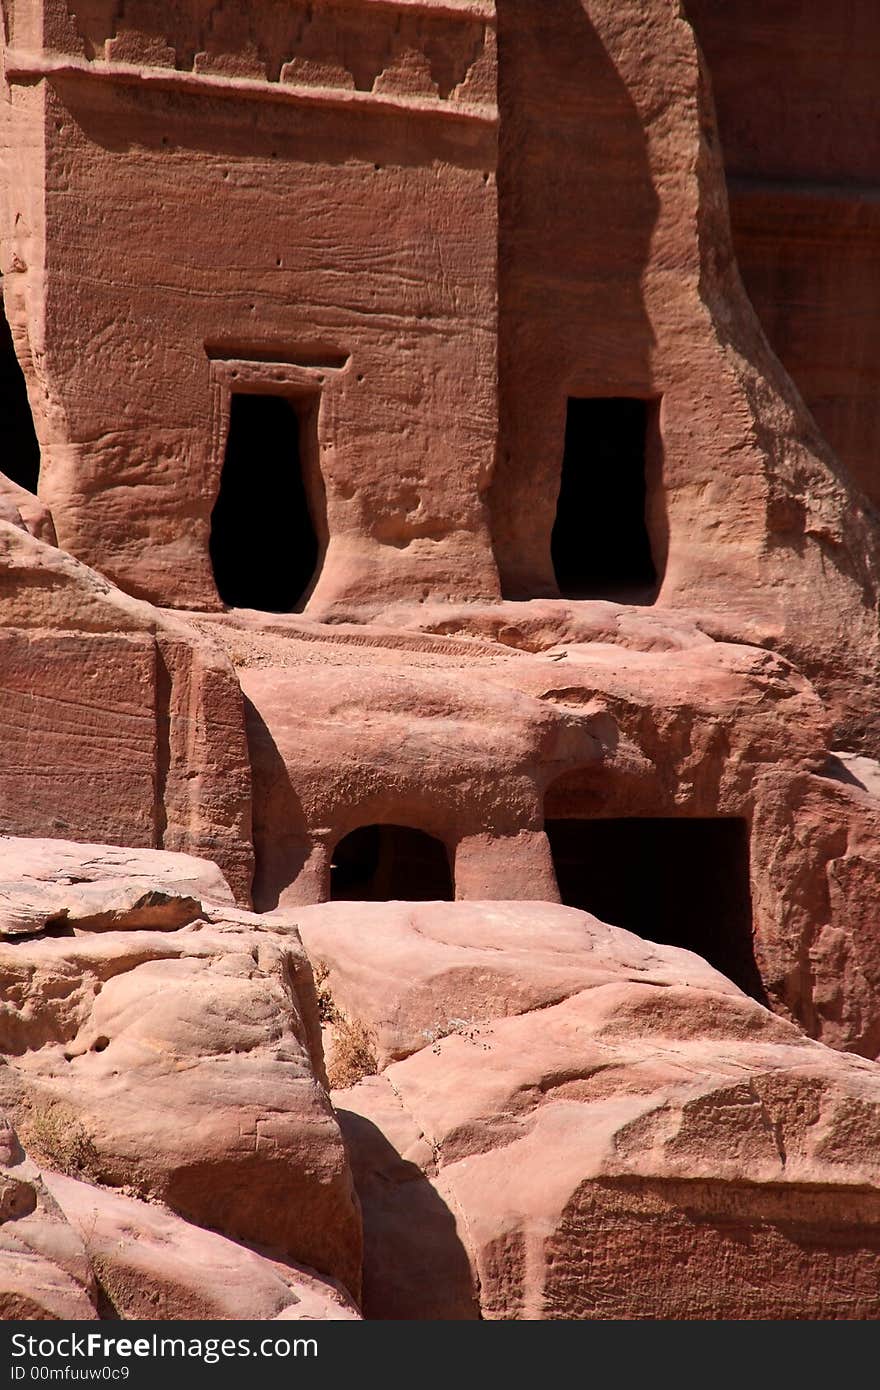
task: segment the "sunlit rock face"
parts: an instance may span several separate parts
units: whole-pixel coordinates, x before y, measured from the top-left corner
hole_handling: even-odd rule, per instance
[[[660,0],[227,0],[220,8],[158,0],[10,0],[4,7],[0,161],[0,1041],[0,1316],[53,1318],[877,1318],[880,780],[876,403],[871,392],[877,154],[865,132],[876,24],[859,7]]]

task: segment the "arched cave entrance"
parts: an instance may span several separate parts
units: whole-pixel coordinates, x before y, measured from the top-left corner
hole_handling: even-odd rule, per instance
[[[648,445],[658,403],[628,397],[568,399],[563,461],[555,524],[551,535],[551,556],[560,593],[569,598],[603,598],[626,602],[650,603],[656,595],[658,575],[647,523],[648,489]],[[659,459],[651,459],[651,473],[658,471]]]
[[[275,394],[232,393],[230,404],[229,427],[219,491],[211,518],[210,553],[217,590],[224,604],[273,612],[290,612],[302,605],[314,580],[320,550],[307,483],[307,432],[317,405]]]
[[[767,1001],[754,956],[747,824],[740,818],[632,818],[608,819],[547,819],[546,826],[562,901],[652,941],[688,949],[701,956],[751,996],[763,1002]]]
[[[370,825],[354,830],[338,843],[332,857],[330,879],[330,900],[378,901],[399,900],[409,901],[454,900],[454,884],[448,851],[441,841],[419,830],[397,825]]]
[[[33,493],[37,492],[40,464],[40,451],[28,398],[24,376],[15,351],[11,331],[4,311],[0,292],[0,471],[17,484]]]

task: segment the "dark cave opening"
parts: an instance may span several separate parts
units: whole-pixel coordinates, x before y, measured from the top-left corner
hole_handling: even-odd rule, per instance
[[[563,460],[556,518],[551,537],[551,556],[560,593],[569,598],[606,598],[630,602],[645,602],[653,599],[658,577],[646,518],[647,489],[646,452],[650,411],[654,403],[627,397],[572,398],[568,400]]]
[[[40,451],[28,398],[24,376],[14,348],[11,330],[2,306],[2,295],[0,295],[0,441],[0,471],[18,485],[35,494],[38,487],[40,464]]]
[[[338,843],[332,857],[330,880],[330,900],[381,901],[397,900],[410,901],[454,900],[454,885],[449,856],[445,845],[436,838],[416,829],[397,825],[368,825],[352,831]]]
[[[304,470],[304,425],[308,414],[297,409],[297,403],[281,395],[234,393],[231,398],[228,437],[218,496],[211,517],[210,554],[219,597],[230,607],[250,608],[270,612],[291,612],[303,603],[314,577],[320,554]]]
[[[767,1001],[754,956],[747,824],[741,819],[652,818],[570,819],[547,820],[546,826],[562,901],[652,941],[693,951],[761,1003]]]

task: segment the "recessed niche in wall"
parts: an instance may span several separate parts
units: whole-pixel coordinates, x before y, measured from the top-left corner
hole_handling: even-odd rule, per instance
[[[2,294],[0,294],[0,471],[17,484],[33,493],[37,492],[40,463],[40,451],[29,403],[24,376],[14,349],[11,331],[2,308]]]
[[[649,435],[656,420],[657,403],[629,397],[603,398],[572,398],[568,400],[563,460],[556,517],[551,539],[551,555],[560,594],[573,598],[607,598],[625,602],[652,602],[656,593],[658,575],[647,522],[648,476],[660,463],[648,454]]]
[[[304,470],[305,432],[311,412],[302,408],[303,402],[275,394],[231,393],[228,430],[219,490],[211,518],[210,553],[217,590],[226,605],[286,613],[299,607],[313,581],[319,556],[319,545]]]
[[[547,820],[546,825],[562,901],[654,942],[682,947],[698,954],[750,995],[763,1001],[765,997],[754,956],[747,825],[742,819],[651,818],[573,819]]]
[[[416,829],[397,825],[371,825],[356,829],[337,843],[331,862],[330,895],[332,900],[376,901],[400,900],[410,901],[453,900],[454,888],[448,852],[440,840]]]

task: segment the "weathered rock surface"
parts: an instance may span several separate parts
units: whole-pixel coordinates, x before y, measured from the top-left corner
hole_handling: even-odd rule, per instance
[[[769,339],[825,435],[858,486],[880,506],[880,279],[876,273],[880,207],[876,195],[880,150],[873,120],[875,77],[880,49],[880,18],[876,9],[853,0],[829,7],[820,0],[777,0],[772,9],[737,0],[719,6],[711,0],[687,0],[686,11],[697,32],[710,72],[727,175],[735,250],[745,286]]]
[[[351,1317],[361,1282],[364,1201],[366,1311],[380,1317],[880,1318],[880,765],[880,535],[871,365],[876,143],[841,114],[868,111],[877,24],[841,7],[780,0],[752,23],[741,0],[486,0],[202,6],[15,0],[0,27],[0,437],[0,1108],[16,1128],[0,1127],[0,1316]],[[845,457],[838,460],[770,346],[740,280],[735,246],[771,337]],[[779,86],[766,78],[783,46],[798,92],[777,122]],[[687,14],[705,36],[720,99],[722,152],[708,69]],[[844,72],[854,76],[831,118],[822,115]],[[631,470],[629,496],[603,489]],[[607,540],[610,573],[589,570]],[[296,904],[315,978],[289,911]]]
[[[559,899],[559,890],[545,820],[729,818],[743,822],[756,976],[771,1003],[821,1040],[874,1057],[880,1050],[880,974],[871,963],[880,939],[875,911],[876,805],[870,792],[872,759],[858,759],[867,782],[846,771],[852,760],[845,752],[828,761],[829,717],[814,688],[784,659],[755,646],[715,639],[696,618],[606,604],[561,607],[539,600],[529,604],[387,610],[368,631],[342,624],[329,628],[300,617],[239,615],[204,622],[235,663],[245,692],[254,781],[255,902],[261,908],[319,901],[332,893],[331,861],[341,837],[358,825],[388,822],[418,827],[442,841],[453,867],[458,899]],[[839,958],[823,946],[802,964],[814,941],[845,938],[852,913],[864,924],[849,954],[864,957],[865,968],[851,969],[847,1008],[839,1009]],[[810,815],[830,844],[825,860],[815,861],[815,835],[783,827],[796,820],[808,785]],[[845,877],[829,896],[823,885],[824,862],[838,857],[849,836],[860,852],[847,852]],[[702,948],[709,955],[713,924],[707,921]]]
[[[0,518],[0,692],[5,714],[0,734],[0,833],[25,836],[59,835],[65,839],[203,854],[218,864],[241,902],[248,903],[253,866],[250,838],[250,778],[240,691],[229,663],[217,646],[180,621],[126,595],[85,565]]]
[[[24,1152],[13,1128],[6,1120],[0,1121],[0,1319],[87,1320],[108,1316],[135,1319],[254,1319],[317,1320],[358,1318],[358,1310],[343,1287],[311,1270],[241,1244],[182,1220],[163,1208],[38,1167]]]
[[[326,1096],[314,983],[295,928],[277,918],[260,919],[218,904],[184,930],[113,929],[105,920],[107,897],[98,896],[96,932],[87,929],[88,916],[66,935],[19,936],[0,946],[0,1046],[9,1063],[0,1070],[0,1093],[34,1157],[51,1167],[164,1204],[188,1219],[242,1240],[267,1246],[342,1281],[356,1296],[360,1277],[360,1221],[340,1132]],[[192,915],[191,887],[214,886],[219,876],[213,868],[172,856],[155,877],[164,916]],[[76,879],[118,863],[121,852],[93,846],[70,847],[63,868]],[[58,876],[46,884],[50,915],[58,916]],[[39,887],[36,877],[26,886],[36,913]],[[36,848],[35,863],[45,862],[46,846]],[[57,872],[60,849],[50,845]]]
[[[75,845],[65,841],[0,836],[0,936],[35,935],[49,927],[88,931],[116,929],[174,929],[188,924],[203,916],[203,902],[233,904],[232,893],[218,866],[191,856],[163,851],[125,849],[104,845]]]
[[[0,519],[24,530],[48,544],[56,545],[56,537],[50,511],[36,496],[0,472]]]
[[[37,1167],[25,1155],[14,1129],[6,1118],[0,1118],[0,1320],[85,1320],[97,1318],[98,1289],[86,1249],[78,1232],[70,1225]]]
[[[508,991],[505,1016],[474,1015],[471,982],[455,927],[433,925],[434,908],[388,905],[396,930],[338,931],[338,952],[331,950],[341,906],[309,913],[326,924],[306,927],[330,965],[327,984],[342,1006],[354,1009],[372,969],[398,979],[419,959],[440,977],[451,1018],[440,1028],[431,991],[404,994],[401,1054],[421,1030],[426,1045],[334,1096],[351,1146],[366,1230],[365,1301],[366,1316],[536,1318],[875,1318],[880,1310],[880,1165],[875,1152],[880,1113],[880,1077],[875,1064],[823,1048],[740,993],[693,958],[548,906],[539,915],[536,976],[546,970],[546,930],[555,911],[568,969],[580,931],[585,975],[571,979],[565,997],[541,1007]],[[449,923],[483,914],[471,969],[480,969],[493,942],[502,956],[516,933],[526,955],[529,906],[462,904],[442,909]],[[397,1022],[381,989],[372,1020],[379,1038],[392,1036]],[[443,934],[451,938],[446,974],[436,964]]]
[[[309,1270],[272,1257],[182,1220],[157,1206],[48,1171],[43,1174],[44,1183],[83,1242],[104,1294],[119,1317],[135,1319],[170,1319],[321,1320],[358,1318],[357,1309],[343,1288]]]
[[[559,778],[575,774],[590,785],[580,798],[588,814],[741,814],[749,807],[754,779],[769,763],[799,770],[824,764],[829,732],[827,714],[812,687],[785,660],[754,647],[711,639],[692,621],[671,622],[607,604],[594,616],[562,617],[555,635],[548,614],[526,612],[518,629],[508,605],[497,613],[482,607],[451,621],[456,633],[402,631],[377,625],[365,633],[349,626],[323,627],[305,619],[221,620],[207,624],[235,662],[248,704],[248,731],[254,770],[255,896],[258,907],[326,897],[330,851],[351,828],[377,819],[415,825],[439,837],[455,855],[458,896],[554,898],[553,878],[538,849],[546,807],[545,794]],[[422,622],[440,625],[441,611],[427,607]]]
[[[344,1016],[363,1022],[374,1039],[379,1065],[401,1060],[451,1034],[476,1033],[491,1020],[545,1009],[581,991],[625,980],[668,988],[686,975],[691,986],[739,996],[735,986],[699,958],[671,947],[656,946],[575,910],[548,903],[375,903],[339,903],[300,909],[295,915],[303,943],[321,978],[324,989]]]
[[[526,599],[558,593],[550,549],[564,445],[566,398],[638,398],[657,408],[659,444],[651,459],[647,513],[662,606],[725,614],[734,625],[758,624],[768,644],[793,656],[829,699],[842,740],[871,739],[877,699],[877,523],[831,452],[763,336],[737,272],[709,77],[682,7],[667,0],[560,0],[551,14],[527,0],[393,10],[293,7],[287,23],[232,0],[222,27],[168,5],[124,18],[63,10],[44,25],[41,0],[18,0],[18,31],[9,35],[0,139],[8,171],[2,182],[4,298],[28,384],[43,455],[41,485],[62,545],[140,597],[179,607],[220,608],[209,548],[235,389],[286,394],[295,404],[317,563],[300,596],[315,617],[359,617],[386,601]],[[120,256],[134,226],[147,256]],[[67,170],[63,190],[44,177],[53,161]],[[148,75],[131,101],[132,62]]]
[[[829,447],[767,342],[742,287],[731,240],[726,184],[708,74],[683,6],[666,0],[564,0],[550,10],[526,0],[499,4],[499,452],[490,495],[494,543],[504,593],[512,599],[554,594],[551,542],[566,421],[566,398],[629,396],[654,402],[659,415],[647,447],[647,521],[659,582],[658,605],[722,614],[734,625],[760,624],[768,644],[792,657],[830,702],[844,747],[876,730],[878,541],[877,520]],[[774,28],[780,11],[812,54],[820,51],[784,0],[762,24]],[[775,83],[744,102],[743,116],[778,108]],[[738,7],[741,37],[749,41],[757,24]],[[701,5],[723,27],[730,8]],[[584,501],[585,534],[594,522]],[[603,512],[601,527],[618,524]]]
[[[27,361],[43,455],[40,489],[53,508],[60,544],[141,597],[176,606],[219,607],[208,550],[212,507],[220,482],[233,372],[242,357],[264,388],[283,370],[293,389],[322,402],[301,431],[316,459],[311,498],[326,555],[320,586],[326,603],[427,584],[439,594],[498,596],[485,501],[496,436],[496,346],[495,29],[491,4],[388,8],[287,5],[280,11],[235,0],[223,21],[170,4],[117,19],[95,9],[56,13],[44,41],[41,0],[21,0],[5,73],[42,58],[41,48],[81,66],[80,82],[44,81],[50,120],[30,100],[32,83],[11,79],[0,123],[0,143],[10,175],[0,183],[7,314],[33,352]],[[135,104],[92,78],[90,54],[124,67],[134,61],[180,81],[187,115],[179,125],[166,89],[144,85]],[[45,142],[69,171],[66,194],[43,180]],[[135,229],[146,259],[119,255]],[[250,31],[264,58],[248,58],[239,40]],[[462,410],[461,375],[468,380],[469,404]],[[83,255],[90,259],[89,291],[81,273]]]
[[[874,1057],[880,1056],[880,800],[867,784],[873,785],[872,760],[856,760],[855,766],[869,762],[864,781],[805,775],[791,780],[768,771],[760,784],[753,824],[753,853],[768,869],[753,885],[755,921],[764,924],[755,943],[762,976],[771,999],[812,1035],[831,1045]]]

